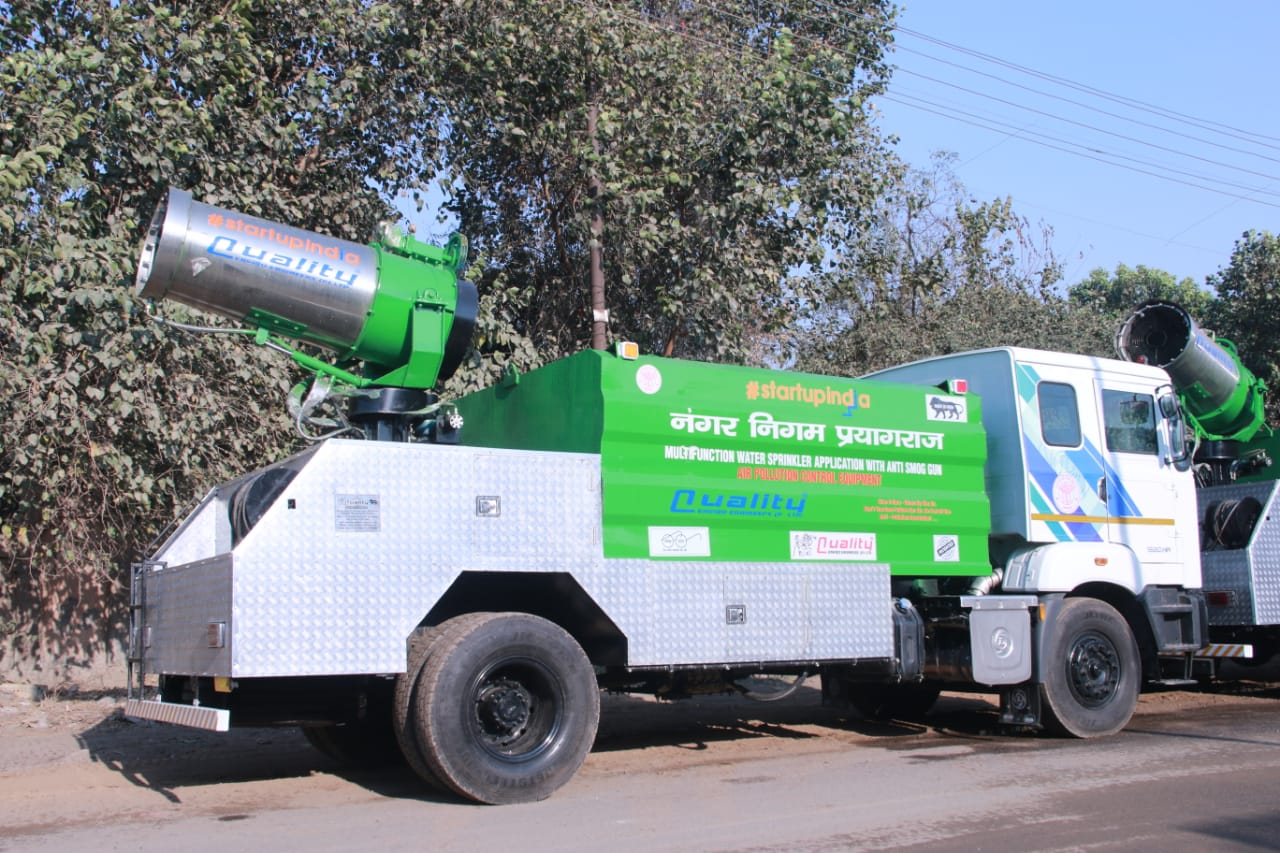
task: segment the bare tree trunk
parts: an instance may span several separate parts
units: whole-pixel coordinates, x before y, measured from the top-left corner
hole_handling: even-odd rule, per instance
[[[606,306],[602,253],[603,217],[602,204],[603,187],[599,175],[598,163],[600,148],[597,132],[599,105],[594,97],[590,103],[587,121],[587,128],[596,160],[590,171],[590,196],[594,203],[591,222],[590,273],[592,313],[592,325],[591,348],[604,350],[608,343],[608,314]]]

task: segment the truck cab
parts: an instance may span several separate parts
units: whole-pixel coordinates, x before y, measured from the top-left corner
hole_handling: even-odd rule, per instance
[[[1186,431],[1168,375],[1160,368],[1130,362],[1020,348],[995,348],[928,359],[874,373],[871,378],[919,384],[955,386],[958,379],[980,397],[988,450],[985,478],[991,505],[991,592],[1035,595],[1039,601],[1038,620],[1033,627],[1037,682],[1046,688],[1063,659],[1060,646],[1067,645],[1068,682],[1074,694],[1088,696],[1089,686],[1108,685],[1098,697],[1114,691],[1114,676],[1122,659],[1119,645],[1102,656],[1082,642],[1077,652],[1059,637],[1070,632],[1059,616],[1071,600],[1101,601],[1122,617],[1138,649],[1145,681],[1172,684],[1191,682],[1193,655],[1207,642],[1208,612],[1202,591],[1196,487],[1186,443]]]
[[[1161,403],[1174,392],[1161,369],[1128,362],[1018,348],[995,348],[920,361],[873,374],[873,378],[931,385],[961,379],[982,399],[988,449],[986,484],[991,503],[993,560],[1005,567],[1004,590],[1034,592],[1069,591],[1087,582],[1106,582],[1136,594],[1149,586],[1201,587],[1195,484],[1185,456],[1182,424],[1175,409]]]

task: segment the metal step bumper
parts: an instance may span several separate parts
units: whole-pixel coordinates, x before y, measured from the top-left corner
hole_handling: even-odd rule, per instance
[[[131,699],[126,702],[124,713],[126,717],[176,724],[211,731],[228,731],[230,726],[230,710],[217,708],[153,701]]]

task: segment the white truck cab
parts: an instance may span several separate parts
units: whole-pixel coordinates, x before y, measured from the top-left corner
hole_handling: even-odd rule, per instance
[[[1068,592],[1093,582],[1117,585],[1136,595],[1149,586],[1200,588],[1200,564],[1195,486],[1184,449],[1183,428],[1176,408],[1164,402],[1174,395],[1167,374],[1159,368],[1122,361],[1020,348],[996,348],[927,359],[872,374],[874,378],[922,384],[938,384],[960,380],[981,397],[988,444],[986,483],[991,505],[993,558],[1005,566],[1002,588],[1008,592]]]

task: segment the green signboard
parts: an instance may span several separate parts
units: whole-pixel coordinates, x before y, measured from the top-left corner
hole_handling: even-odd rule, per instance
[[[921,387],[647,357],[631,361],[594,350],[571,357],[459,402],[466,421],[466,443],[601,454],[604,553],[607,558],[751,562],[887,562],[896,576],[983,575],[989,572],[987,541],[989,509],[984,490],[985,443],[977,398]]]

